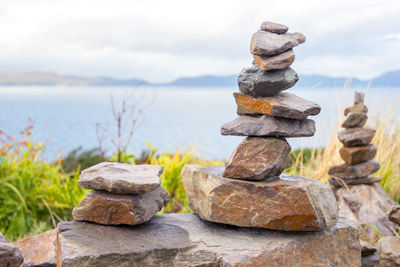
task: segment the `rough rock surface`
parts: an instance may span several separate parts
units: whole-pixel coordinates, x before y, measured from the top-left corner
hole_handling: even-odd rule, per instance
[[[109,193],[104,191],[96,190],[91,191],[73,210],[73,218],[76,220],[88,221],[108,225],[117,225],[122,224],[135,225],[143,223],[151,219],[169,200],[169,194],[161,187],[147,193],[138,195],[124,195]]]
[[[1,233],[0,234],[0,267],[19,267],[23,262],[23,258],[21,252],[16,245],[11,243],[7,241]]]
[[[262,71],[279,70],[284,69],[288,67],[293,63],[295,59],[295,55],[292,49],[289,49],[289,50],[277,55],[268,57],[264,56],[253,55],[253,57],[259,69],[264,70]]]
[[[376,247],[369,243],[363,240],[360,240],[361,248],[361,256],[366,256],[374,254],[376,251]]]
[[[395,223],[396,224],[400,225],[400,205],[396,205],[389,213],[388,216],[389,220]]]
[[[384,237],[380,239],[377,243],[377,248],[380,258],[380,267],[389,267],[400,266],[400,237],[398,236],[387,236],[389,237]]]
[[[372,243],[380,237],[377,234],[370,226],[371,225],[377,228],[380,233],[385,236],[390,236],[394,235],[392,229],[395,225],[387,219],[387,214],[396,204],[386,193],[379,184],[374,184],[372,185],[354,185],[349,188],[342,187],[334,191],[338,200],[339,210],[339,215],[355,221],[359,225],[360,235],[360,239]]]
[[[346,116],[350,113],[367,113],[368,111],[368,110],[367,106],[362,103],[359,103],[345,109],[344,114]]]
[[[374,254],[366,256],[363,256],[361,259],[361,267],[379,267],[379,260],[380,262],[379,256],[377,252],[374,253]]]
[[[85,188],[90,189],[104,190],[110,192],[120,194],[141,194],[152,191],[160,186],[160,176],[163,171],[163,167],[155,165],[137,165],[108,162],[103,162],[87,169],[82,172],[78,181],[79,185]]]
[[[269,136],[282,137],[302,137],[313,136],[315,132],[315,122],[309,119],[303,120],[295,120],[273,117],[266,115],[258,117],[244,115],[238,117],[232,121],[224,124],[221,128],[221,134],[224,135],[249,136],[254,136],[265,137]]]
[[[366,113],[358,112],[351,112],[353,113],[349,113],[342,125],[343,128],[350,128],[363,127],[368,118],[368,117]]]
[[[270,97],[260,97],[256,98],[252,96],[246,94],[238,93],[233,93],[235,100],[237,104],[237,111],[238,115],[251,115],[260,114],[286,118],[293,119],[303,120],[307,118],[307,116],[319,114],[321,110],[320,106],[314,102],[306,100],[293,94],[287,93],[280,93],[274,96]]]
[[[57,235],[57,230],[53,229],[41,234],[25,238],[14,243],[21,251],[22,255],[24,259],[24,267],[38,266],[45,267],[56,267],[56,257]]]
[[[371,160],[366,162],[365,162],[354,165],[347,165],[345,164],[335,165],[329,168],[328,174],[334,177],[340,178],[343,179],[349,179],[362,178],[367,177],[372,174],[379,170],[380,166],[380,164],[376,161]]]
[[[287,32],[288,31],[288,27],[284,25],[272,22],[267,21],[262,23],[260,28],[261,30],[270,32],[279,34],[283,34]]]
[[[360,266],[360,247],[357,228],[350,220],[342,218],[331,228],[324,231],[300,233],[273,231],[262,229],[233,227],[203,221],[193,214],[167,214],[155,217],[149,222],[140,226],[130,227],[122,227],[104,226],[80,222],[68,222],[59,224],[62,255],[59,259],[59,266],[67,267],[96,266],[103,267],[114,266],[129,267],[156,266],[167,267],[174,266],[178,267],[223,266],[252,266],[256,267],[271,266],[291,266],[295,267],[310,266]]]
[[[279,176],[287,166],[289,164],[291,147],[284,138],[279,138],[271,137],[267,138],[257,137],[248,137],[242,141],[226,162],[225,166],[225,170],[223,174],[224,177],[251,180],[262,180],[270,177]]]
[[[251,41],[250,47],[250,51],[252,54],[264,56],[271,56],[279,54],[300,44],[305,43],[306,39],[304,35],[300,33],[294,33],[278,34],[260,30],[253,34]]]
[[[347,147],[342,147],[339,152],[341,157],[345,162],[346,164],[351,165],[352,165],[364,162],[370,160],[374,158],[377,152],[377,148],[374,144],[370,144],[365,146]]]
[[[370,143],[376,132],[374,129],[367,127],[363,127],[361,128],[351,128],[339,131],[338,135],[340,142],[342,142],[344,146],[348,147],[357,146],[362,146],[367,145]]]
[[[354,105],[360,104],[364,103],[365,95],[366,94],[356,91],[355,90],[354,99]]]
[[[293,69],[289,67],[282,70],[278,70],[266,72],[259,69],[256,64],[251,67],[242,69],[242,70],[238,76],[238,82],[239,90],[243,93],[248,94],[254,96],[272,96],[277,94],[282,91],[294,86],[299,79],[297,73]]]
[[[372,177],[367,177],[363,178],[348,179],[330,178],[329,183],[334,186],[339,187],[343,186],[343,184],[350,185],[370,184],[373,184],[381,181],[381,179],[380,178]]]
[[[188,203],[192,210],[204,220],[246,227],[254,227],[290,231],[314,231],[331,227],[336,223],[338,210],[335,197],[328,186],[317,181],[303,177],[282,175],[273,179],[268,179],[261,181],[246,181],[221,177],[225,167],[219,166],[208,166],[186,165],[182,171],[182,182],[187,194]]]

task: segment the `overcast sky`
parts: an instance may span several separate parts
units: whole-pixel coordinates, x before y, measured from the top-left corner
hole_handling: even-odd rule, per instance
[[[300,32],[306,35],[307,42],[295,48],[296,58],[293,68],[300,74],[323,74],[333,76],[349,76],[368,79],[387,71],[400,69],[400,0],[375,1],[363,0],[303,0],[282,0],[278,1],[262,0],[235,1],[203,0],[199,1],[183,0],[126,0],[93,1],[83,0],[0,0],[0,73],[31,71],[42,71],[85,76],[110,76],[116,78],[142,78],[154,82],[170,81],[178,77],[210,74],[219,75],[237,74],[242,68],[251,64],[252,59],[249,49],[250,38],[264,20],[274,21],[287,25],[292,32]]]

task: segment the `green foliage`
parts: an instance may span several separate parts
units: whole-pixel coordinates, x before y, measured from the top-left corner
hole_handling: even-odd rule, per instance
[[[99,149],[96,148],[88,150],[82,151],[82,147],[77,147],[79,148],[75,149],[68,153],[68,155],[64,158],[63,159],[61,164],[63,171],[68,173],[76,171],[78,168],[82,169],[82,170],[97,164],[103,162],[104,160]]]

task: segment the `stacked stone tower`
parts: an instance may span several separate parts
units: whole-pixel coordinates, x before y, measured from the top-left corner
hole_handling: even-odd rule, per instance
[[[319,182],[306,178],[281,174],[290,161],[290,147],[285,138],[313,136],[315,131],[315,122],[306,117],[320,113],[320,105],[283,91],[291,87],[298,81],[298,75],[290,66],[294,60],[293,47],[305,42],[304,34],[297,33],[287,33],[287,26],[265,21],[251,39],[250,50],[254,58],[253,65],[242,70],[238,78],[239,92],[233,93],[237,106],[238,118],[223,125],[220,132],[225,135],[247,136],[235,150],[226,162],[225,167],[213,167],[185,166],[182,172],[182,181],[187,193],[189,207],[204,220],[240,226],[292,231],[314,231],[328,228],[334,225],[337,219],[337,205],[333,194],[329,187]]]
[[[345,109],[344,114],[346,117],[342,125],[344,130],[339,131],[338,135],[339,139],[343,146],[340,150],[340,157],[344,160],[345,164],[336,165],[332,166],[329,171],[329,175],[333,177],[330,180],[330,184],[339,187],[345,184],[349,185],[362,184],[372,184],[381,181],[379,178],[371,177],[369,176],[379,170],[380,166],[378,162],[372,160],[376,154],[377,150],[376,146],[370,143],[375,134],[375,130],[369,127],[363,127],[368,118],[367,114],[368,109],[364,102],[365,95],[363,93],[355,92],[354,105]]]

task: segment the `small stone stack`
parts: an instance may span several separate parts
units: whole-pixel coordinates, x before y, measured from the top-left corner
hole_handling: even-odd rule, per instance
[[[94,189],[73,209],[73,219],[78,220],[98,223],[105,225],[121,225],[119,224],[134,225],[141,224],[151,219],[169,200],[169,194],[160,185],[160,176],[163,171],[162,166],[152,165],[134,165],[118,163],[104,162],[86,169],[82,172],[78,181],[79,185],[88,189]]]
[[[315,131],[315,121],[306,118],[310,115],[317,115],[321,109],[319,105],[289,93],[281,92],[291,87],[298,81],[298,74],[289,67],[294,61],[293,47],[305,42],[304,34],[297,33],[287,33],[287,26],[265,21],[251,39],[250,51],[254,58],[253,66],[242,70],[238,78],[239,92],[233,93],[237,104],[237,118],[223,125],[221,129],[222,135],[247,136],[231,155],[224,167],[186,165],[182,171],[182,182],[186,191],[189,205],[195,213],[205,220],[239,226],[264,228],[289,231],[314,231],[329,228],[336,223],[338,210],[335,198],[328,186],[311,179],[281,174],[290,161],[290,146],[284,138],[313,136]]]
[[[335,165],[331,167],[328,173],[332,177],[330,180],[330,184],[337,187],[343,186],[345,184],[349,185],[364,184],[372,184],[381,181],[381,179],[369,176],[380,169],[380,164],[372,159],[373,159],[377,152],[376,146],[370,143],[376,132],[375,130],[369,127],[363,127],[368,118],[367,114],[368,109],[364,102],[365,95],[363,93],[355,92],[354,105],[345,109],[344,114],[346,117],[342,125],[344,130],[339,131],[338,135],[340,142],[344,145],[340,150],[340,155],[346,164]]]

